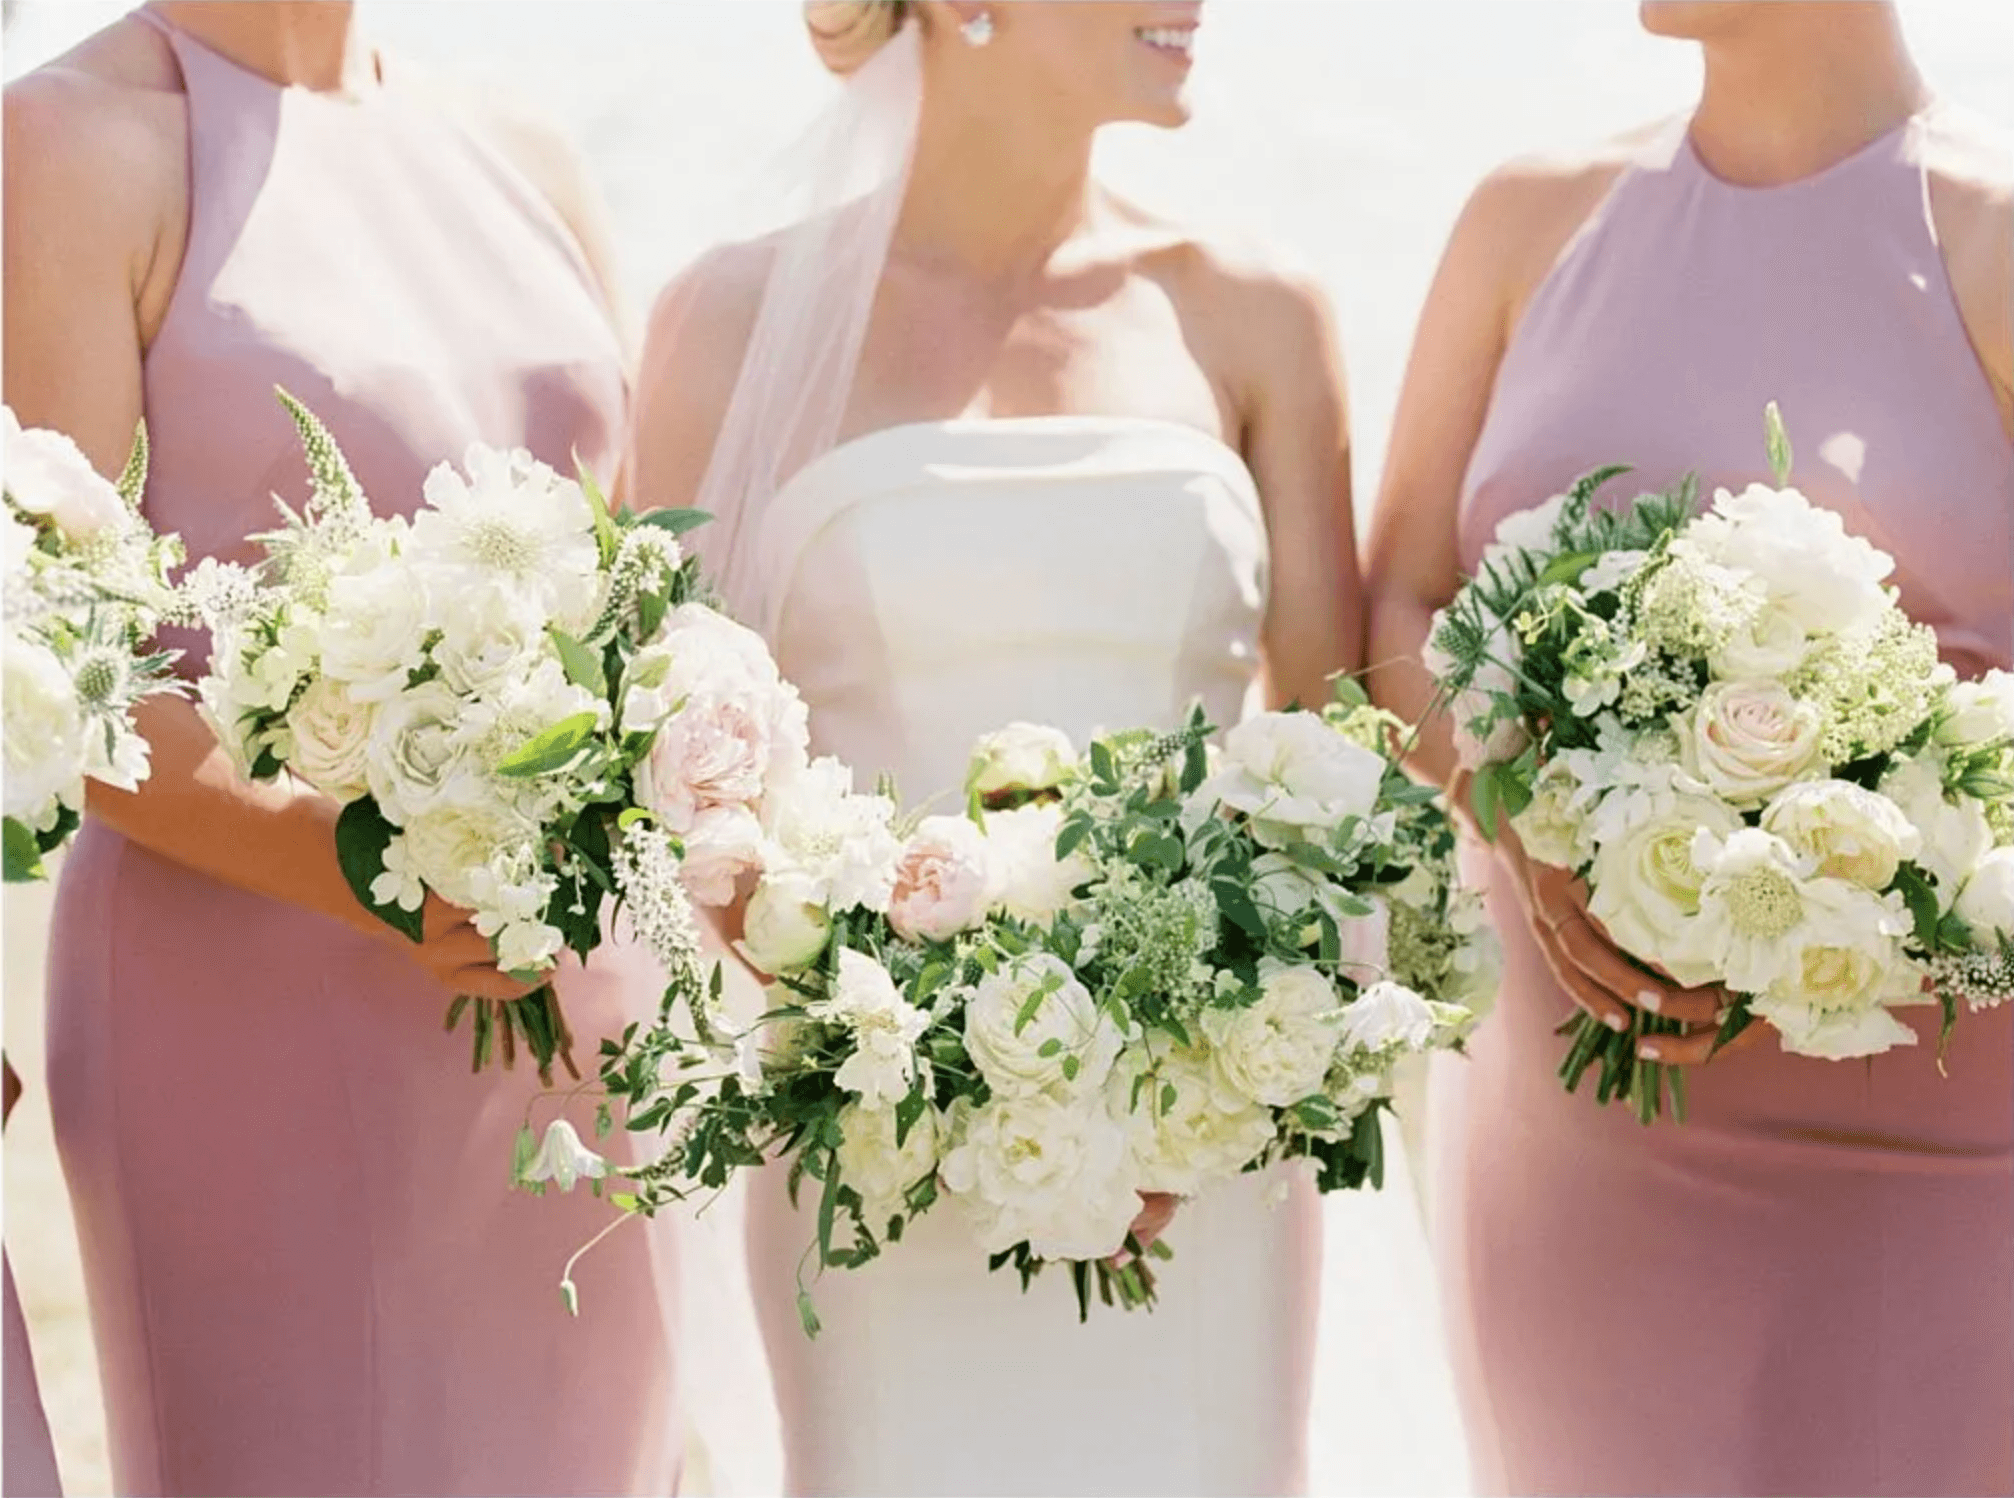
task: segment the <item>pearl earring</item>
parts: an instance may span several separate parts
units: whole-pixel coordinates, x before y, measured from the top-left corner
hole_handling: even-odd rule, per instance
[[[983,48],[990,43],[994,35],[994,22],[989,11],[981,11],[960,28],[962,37],[968,45],[974,48]]]

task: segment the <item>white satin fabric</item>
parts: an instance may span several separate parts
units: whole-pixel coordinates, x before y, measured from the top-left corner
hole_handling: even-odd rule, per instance
[[[1320,1489],[1374,1492],[1451,1491],[1460,1442],[1445,1378],[1392,1369],[1392,1356],[1440,1369],[1423,1246],[1401,1160],[1395,1193],[1351,1202],[1348,1233],[1328,1248],[1378,1280],[1336,1311],[1342,1378],[1315,1377],[1323,1208],[1300,1170],[1244,1178],[1183,1206],[1167,1236],[1176,1257],[1160,1267],[1161,1307],[1150,1314],[1097,1306],[1080,1326],[1066,1273],[1052,1269],[1024,1296],[1012,1271],[990,1275],[955,1206],[941,1206],[867,1269],[826,1273],[811,1284],[824,1332],[806,1339],[794,1303],[814,1219],[789,1207],[780,1169],[761,1172],[748,1193],[747,1265],[775,1388],[786,1492],[863,1494],[1243,1494],[1303,1491],[1312,1472]],[[1178,724],[1196,699],[1223,725],[1256,705],[1268,542],[1256,484],[1236,452],[1193,428],[1156,420],[1048,417],[903,425],[846,443],[806,467],[753,519],[771,643],[810,706],[814,750],[848,760],[863,783],[892,772],[906,802],[955,810],[973,738],[1017,718],[1059,726],[1081,745],[1097,729]],[[1310,1383],[1323,1384],[1315,1444],[1309,1446]],[[723,1450],[742,1472],[765,1465]]]

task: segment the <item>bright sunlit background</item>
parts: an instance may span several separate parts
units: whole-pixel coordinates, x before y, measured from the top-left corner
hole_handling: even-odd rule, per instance
[[[1475,179],[1504,156],[1578,143],[1687,106],[1699,81],[1696,50],[1643,35],[1626,0],[1214,0],[1199,45],[1196,123],[1176,136],[1115,130],[1107,144],[1110,177],[1158,206],[1289,244],[1319,271],[1337,304],[1353,388],[1359,520],[1371,507],[1410,332],[1448,226]],[[608,201],[632,311],[641,312],[667,273],[691,252],[750,167],[787,143],[832,88],[802,39],[798,6],[789,0],[363,0],[367,24],[380,44],[442,70],[484,76],[539,107],[572,133]],[[73,1495],[108,1492],[97,1393],[69,1223],[41,1096],[41,963],[46,890],[6,894],[6,1048],[31,1089],[7,1134],[6,1238],[31,1321],[67,1487]],[[1932,85],[2014,128],[2014,7],[2001,0],[1903,0],[1903,21]],[[8,4],[3,63],[9,79],[50,59],[128,7],[92,0]]]

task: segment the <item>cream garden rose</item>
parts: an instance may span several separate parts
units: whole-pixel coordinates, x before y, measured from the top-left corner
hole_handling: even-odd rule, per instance
[[[1095,1094],[1088,1100],[1063,1100],[1039,1093],[997,1097],[978,1108],[961,1103],[953,1128],[954,1142],[943,1157],[939,1175],[967,1213],[981,1249],[989,1253],[1003,1252],[1024,1241],[1042,1258],[1095,1259],[1118,1252],[1139,1209],[1138,1176],[1124,1131]]]
[[[342,682],[321,676],[306,689],[289,709],[286,720],[291,739],[291,751],[286,757],[292,773],[339,801],[347,802],[362,796],[369,788],[368,768],[378,709],[376,704],[356,700]]]
[[[1139,1190],[1190,1195],[1212,1181],[1237,1173],[1271,1143],[1275,1130],[1271,1112],[1228,1086],[1206,1050],[1134,1046],[1122,1054],[1107,1083],[1108,1106],[1126,1130],[1139,1174]]]
[[[938,1163],[939,1127],[937,1110],[926,1106],[898,1144],[898,1126],[894,1107],[871,1107],[857,1101],[848,1103],[837,1115],[842,1137],[837,1152],[841,1178],[863,1198],[863,1214],[869,1222],[883,1229],[890,1218],[905,1214],[905,1194],[934,1170]]]
[[[1893,882],[1902,862],[1915,856],[1922,840],[1919,833],[1892,800],[1847,781],[1825,780],[1793,784],[1778,795],[1764,811],[1760,826],[1780,837],[1801,854],[1815,861],[1819,875],[1847,880],[1870,890],[1884,890]]]
[[[1798,699],[1779,682],[1712,682],[1687,718],[1681,734],[1681,758],[1686,771],[1735,806],[1755,805],[1814,770],[1820,763],[1821,716],[1815,707]]]
[[[1289,1106],[1319,1092],[1337,1048],[1342,1007],[1332,981],[1318,968],[1310,965],[1289,966],[1269,961],[1260,967],[1260,992],[1257,1001],[1240,1009],[1210,1008],[1204,1012],[1203,1025],[1217,1066],[1235,1091],[1271,1107]]]
[[[1125,1039],[1068,966],[1053,955],[1037,952],[1011,960],[973,986],[966,994],[964,1034],[967,1050],[994,1094],[1019,1097],[1043,1092],[1057,1096],[1084,1096],[1101,1088]]]
[[[1059,730],[1044,725],[1016,722],[980,738],[975,746],[968,773],[968,789],[982,796],[1008,791],[1040,792],[1055,789],[1076,766],[1077,756],[1069,737]]]
[[[1695,929],[1704,875],[1694,857],[1696,836],[1702,828],[1730,836],[1742,826],[1740,817],[1723,803],[1709,797],[1679,796],[1663,814],[1642,819],[1616,839],[1597,848],[1590,872],[1590,913],[1622,949],[1659,966],[1688,987],[1710,982],[1716,975],[1716,954],[1702,943]]]
[[[888,913],[891,926],[905,940],[944,941],[981,923],[987,914],[992,880],[986,839],[968,817],[937,816],[925,818],[907,840],[897,867]]]

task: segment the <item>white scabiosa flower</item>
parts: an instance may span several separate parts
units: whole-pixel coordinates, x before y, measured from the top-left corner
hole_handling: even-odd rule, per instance
[[[409,554],[417,565],[447,576],[451,596],[455,580],[504,580],[535,601],[540,612],[571,633],[582,633],[599,610],[602,577],[592,508],[580,486],[521,450],[503,451],[476,444],[467,451],[464,474],[446,463],[434,468],[424,483],[425,506],[412,518]]]

